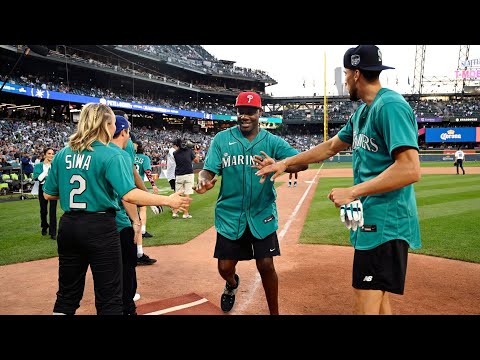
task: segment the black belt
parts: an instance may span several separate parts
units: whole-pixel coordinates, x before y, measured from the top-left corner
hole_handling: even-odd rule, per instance
[[[107,209],[109,210],[103,211],[93,212],[80,210],[72,211],[65,211],[64,213],[67,215],[82,216],[86,215],[99,214],[107,214],[115,216],[116,215],[116,211],[112,209]]]

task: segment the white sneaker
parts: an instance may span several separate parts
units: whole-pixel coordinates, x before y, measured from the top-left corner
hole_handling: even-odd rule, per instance
[[[141,297],[139,293],[138,294],[137,292],[133,298],[134,303],[135,302],[138,301]]]
[[[173,213],[172,216],[172,218],[178,218],[179,217],[178,213]]]
[[[188,214],[188,215],[183,214],[185,215],[181,216],[184,218],[182,219],[188,219],[192,218],[192,215]]]

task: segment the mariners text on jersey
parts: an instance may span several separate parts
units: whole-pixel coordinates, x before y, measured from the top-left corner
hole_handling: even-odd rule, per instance
[[[244,165],[256,165],[256,164],[253,159],[254,159],[254,155],[246,155],[248,156],[240,155],[229,155],[228,153],[224,153],[222,160],[222,168],[226,168],[231,166]]]
[[[360,147],[369,151],[373,152],[377,152],[378,150],[378,146],[375,141],[375,138],[371,138],[366,135],[362,133],[357,133],[359,132],[355,131],[353,133],[353,138],[352,149],[354,149],[358,147]]]
[[[66,168],[67,169],[77,168],[82,169],[89,170],[89,168],[91,160],[91,155],[85,156],[85,154],[75,154],[71,155],[69,154],[65,156]]]

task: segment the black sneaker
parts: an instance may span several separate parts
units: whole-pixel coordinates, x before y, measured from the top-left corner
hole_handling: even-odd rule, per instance
[[[152,259],[147,255],[144,253],[139,259],[137,256],[137,265],[151,265],[153,264],[158,261],[156,259]]]
[[[46,229],[42,229],[41,233],[43,236],[47,235],[47,229],[45,228]]]
[[[147,232],[146,231],[143,235],[142,233],[142,237],[147,238],[153,237],[154,236],[149,233]]]
[[[238,289],[239,283],[239,276],[236,274],[234,274],[237,283],[236,287],[233,287],[226,282],[225,288],[223,293],[221,297],[221,307],[222,311],[227,312],[228,312],[232,309],[235,302],[235,295]]]
[[[52,234],[51,237],[52,240],[57,240],[57,236],[54,234]]]

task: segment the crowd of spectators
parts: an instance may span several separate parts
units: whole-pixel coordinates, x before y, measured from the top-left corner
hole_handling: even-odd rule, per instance
[[[200,45],[117,45],[118,48],[151,55],[168,62],[177,63],[183,66],[198,70],[200,69],[206,73],[234,75],[238,77],[244,77],[248,79],[252,78],[266,82],[276,82],[266,72],[261,70],[234,66],[233,62],[223,62],[217,59],[207,51]]]
[[[123,90],[112,90],[108,88],[103,88],[92,85],[83,84],[71,81],[68,87],[64,80],[58,78],[52,74],[35,75],[25,74],[24,75],[12,76],[8,81],[13,84],[26,86],[45,90],[102,98],[107,98],[113,100],[133,102],[140,104],[207,113],[212,113],[230,115],[235,115],[235,110],[232,105],[229,107],[216,101],[214,97],[208,96],[186,100],[181,98],[176,99],[166,96],[159,98],[150,94],[138,92],[133,95],[131,91]],[[0,76],[0,80],[4,81],[4,77]]]
[[[0,162],[5,165],[17,167],[21,166],[22,158],[28,157],[33,164],[40,159],[43,149],[50,146],[56,153],[67,144],[69,137],[75,130],[75,124],[35,119],[13,119],[0,119]],[[135,132],[137,138],[142,141],[146,155],[150,157],[153,165],[166,166],[167,154],[174,140],[178,138],[183,138],[197,145],[199,149],[200,160],[204,159],[214,134],[211,130],[207,133],[202,131],[198,132],[188,131],[172,128],[146,126],[138,127],[134,125],[132,131]],[[293,146],[301,151],[307,150],[323,141],[323,131],[307,127],[297,126],[283,126],[273,132],[282,137]],[[460,145],[466,148],[475,148],[475,144],[462,144],[448,143],[426,144],[420,138],[419,143],[421,149],[439,150],[453,149]],[[333,137],[341,128],[342,124],[330,124],[328,138]]]

